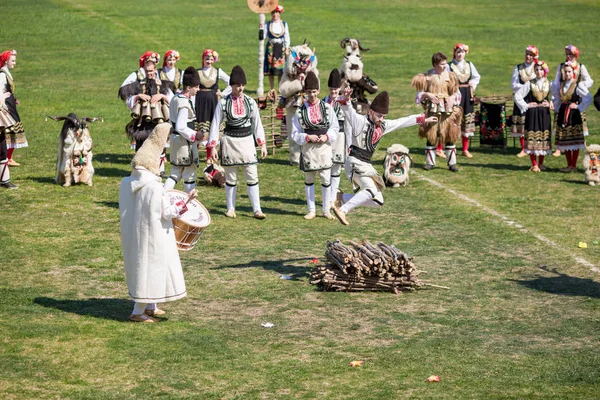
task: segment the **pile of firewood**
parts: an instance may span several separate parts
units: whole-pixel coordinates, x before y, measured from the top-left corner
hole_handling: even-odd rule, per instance
[[[390,291],[396,293],[404,291],[412,291],[426,286],[444,288],[446,287],[426,283],[418,279],[418,275],[425,272],[417,269],[412,258],[392,245],[387,245],[381,242],[374,245],[366,240],[358,243],[351,240],[348,247],[338,240],[332,242],[328,241],[325,254],[328,264],[317,266],[312,270],[311,284],[319,285],[323,290],[330,291]]]

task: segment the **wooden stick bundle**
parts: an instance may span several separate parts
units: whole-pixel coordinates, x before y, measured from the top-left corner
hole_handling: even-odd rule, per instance
[[[431,284],[418,280],[417,276],[426,271],[419,271],[413,262],[413,258],[409,258],[407,254],[401,251],[394,246],[379,242],[375,245],[365,240],[360,242],[350,241],[348,247],[338,240],[332,242],[328,241],[325,253],[328,263],[323,266],[317,266],[313,269],[311,277],[311,284],[320,285],[325,291],[390,291],[396,293],[404,291],[412,291],[425,287],[448,288]]]

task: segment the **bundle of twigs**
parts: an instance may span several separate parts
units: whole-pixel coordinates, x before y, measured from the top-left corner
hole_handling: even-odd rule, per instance
[[[338,239],[333,242],[328,241],[325,255],[328,262],[326,265],[317,266],[313,269],[311,283],[319,285],[326,291],[390,291],[396,293],[404,291],[412,291],[425,287],[431,287],[446,288],[446,287],[430,284],[418,279],[418,275],[425,272],[417,269],[412,258],[392,245],[387,245],[381,242],[374,245],[367,241],[358,242],[350,241],[348,246],[343,244]]]

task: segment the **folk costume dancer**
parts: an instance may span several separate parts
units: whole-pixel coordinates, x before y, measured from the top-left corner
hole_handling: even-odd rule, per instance
[[[305,81],[305,92],[308,98],[297,110],[293,120],[292,139],[301,146],[300,168],[305,174],[305,189],[308,211],[304,218],[308,220],[315,218],[315,191],[314,184],[316,173],[320,177],[322,193],[322,216],[332,220],[336,218],[330,213],[330,196],[332,157],[332,144],[336,139],[339,131],[338,118],[332,106],[328,103],[317,98],[320,91],[320,81],[312,71],[307,74]]]
[[[126,125],[126,131],[129,137],[135,141],[135,150],[138,150],[157,124],[168,121],[169,103],[174,94],[170,87],[171,82],[162,82],[157,73],[157,64],[160,59],[159,54],[149,51],[143,54],[139,60],[140,68],[129,75],[119,89],[119,96],[127,105],[131,111],[132,120]],[[164,175],[164,163],[161,163],[161,175]]]
[[[9,162],[6,141],[7,127],[14,126],[15,122],[6,108],[0,108],[0,187],[8,189],[14,189],[19,188],[10,181]]]
[[[332,160],[333,164],[331,168],[331,182],[329,198],[332,203],[335,198],[339,188],[342,167],[344,166],[347,152],[345,129],[345,116],[340,104],[337,101],[342,84],[340,73],[338,69],[333,69],[330,74],[328,81],[329,95],[323,100],[333,107],[337,117],[339,128],[339,132],[336,139],[332,144]]]
[[[172,92],[176,93],[182,90],[183,86],[183,71],[176,67],[176,62],[180,60],[180,55],[178,51],[174,50],[168,50],[164,55],[162,67],[158,69],[158,76],[160,80],[164,83],[169,85]]]
[[[567,161],[567,167],[559,169],[562,172],[575,172],[577,169],[577,162],[579,151],[584,148],[585,144],[583,129],[583,120],[581,115],[592,102],[592,97],[586,86],[578,83],[578,79],[575,75],[575,66],[571,65],[571,62],[567,61],[563,67],[564,79],[560,84],[560,86],[552,85],[553,94],[557,102],[554,109],[558,108],[558,114],[556,126],[555,148],[565,153]]]
[[[257,160],[255,141],[261,148],[261,158],[265,159],[267,151],[264,131],[257,104],[253,99],[243,93],[247,81],[244,70],[239,66],[235,66],[230,75],[231,94],[220,100],[211,123],[211,128],[207,146],[214,149],[219,141],[219,128],[222,122],[225,122],[224,134],[220,144],[220,156],[215,151],[212,157],[216,160],[220,157],[221,163],[225,171],[226,182],[225,187],[227,210],[225,216],[236,219],[235,207],[237,190],[237,178],[238,166],[242,168],[247,185],[247,189],[255,218],[262,219],[266,217],[261,210],[258,180]]]
[[[461,94],[461,100],[460,105],[463,110],[463,115],[461,123],[462,147],[462,155],[468,158],[473,157],[469,150],[469,144],[470,138],[474,136],[475,126],[474,102],[476,89],[480,81],[480,76],[472,62],[465,60],[466,53],[469,53],[469,46],[462,43],[457,43],[454,48],[454,54],[452,62],[449,65],[449,70],[455,73],[458,79],[459,85],[459,90]]]
[[[202,55],[202,68],[198,69],[198,73],[200,81],[200,88],[195,98],[196,121],[199,123],[199,131],[206,139],[209,135],[211,124],[219,99],[231,93],[231,87],[229,86],[230,78],[221,68],[216,68],[212,65],[219,60],[219,56],[217,52],[211,49],[205,49]],[[206,160],[212,159],[212,152],[213,148],[207,147]],[[219,88],[219,80],[228,85],[222,93]]]
[[[189,193],[196,188],[196,170],[199,165],[198,144],[204,136],[195,129],[196,117],[194,110],[194,103],[192,99],[196,94],[199,89],[200,81],[196,67],[190,66],[185,71],[183,75],[183,92],[174,95],[170,103],[170,112],[173,129],[170,139],[170,161],[172,165],[171,171],[163,186],[167,189],[173,189],[179,180],[183,178],[184,187],[184,191]]]
[[[578,60],[580,53],[579,49],[573,45],[566,45],[565,50],[566,62],[570,62],[572,67],[574,68],[574,75],[577,79],[578,85],[583,85],[589,91],[592,87],[594,82],[584,64],[580,64]],[[564,79],[564,75],[563,68],[566,63],[561,63],[558,67],[554,78],[553,85],[558,88]],[[582,127],[584,136],[589,136],[585,112],[582,115]],[[552,155],[557,157],[561,155],[560,150],[557,149]],[[555,127],[558,127],[557,113],[555,113]]]
[[[524,62],[515,66],[511,80],[511,86],[514,94],[518,91],[529,81],[535,78],[534,63],[539,59],[539,49],[532,45],[529,45],[526,49]],[[526,156],[525,147],[524,131],[525,129],[525,116],[524,114],[515,102],[513,110],[511,132],[511,137],[515,138],[519,138],[521,149],[517,156],[520,158]]]
[[[162,82],[170,86],[171,93],[179,93],[182,89],[183,71],[175,67],[180,58],[179,52],[175,50],[169,50],[164,54],[162,67],[158,69],[158,76]],[[168,139],[166,146],[161,155],[161,176],[164,176],[166,157],[166,149],[170,146],[170,142]]]
[[[157,308],[155,304],[181,299],[187,295],[186,288],[173,228],[172,219],[178,218],[187,211],[186,202],[182,201],[171,204],[159,176],[159,156],[164,147],[171,128],[169,123],[158,124],[134,157],[131,164],[133,170],[130,176],[121,181],[119,193],[120,226],[124,264],[129,295],[135,303],[129,321],[148,323],[160,321],[155,316],[165,315],[164,311]],[[198,193],[194,190],[188,194],[188,201],[196,197]]]
[[[264,75],[268,75],[270,90],[274,90],[274,77],[278,76],[278,86],[279,86],[283,72],[287,49],[289,49],[291,41],[288,25],[286,21],[281,20],[281,15],[284,11],[284,6],[278,5],[271,13],[272,19],[266,23],[265,32],[266,30],[266,44],[264,64]]]
[[[436,144],[440,139],[445,145],[444,150],[449,170],[457,173],[456,158],[456,149],[455,142],[460,137],[462,114],[462,109],[459,105],[461,100],[457,75],[448,71],[447,58],[444,53],[439,52],[432,55],[432,62],[433,68],[424,73],[417,75],[412,79],[411,86],[417,89],[416,102],[424,107],[426,117],[436,116],[439,123],[431,125],[420,125],[419,130],[419,137],[426,138],[427,142],[425,149],[426,161],[424,170],[430,170],[436,167]]]
[[[5,136],[7,151],[8,165],[15,167],[21,165],[13,160],[13,153],[16,148],[23,148],[28,147],[28,144],[23,126],[19,115],[17,111],[17,106],[19,103],[14,94],[15,90],[14,80],[11,74],[10,70],[16,66],[16,62],[17,50],[8,50],[0,53],[0,109],[6,110],[10,116],[14,124],[5,127]]]
[[[535,62],[534,70],[537,77],[524,84],[515,94],[514,98],[516,103],[525,117],[525,151],[530,157],[532,166],[529,170],[535,172],[539,172],[546,169],[543,164],[545,156],[551,153],[551,121],[550,110],[555,110],[551,98],[551,82],[546,78],[549,71],[547,64],[543,61],[539,60]]]
[[[339,190],[333,209],[336,216],[343,225],[350,225],[346,215],[358,206],[379,207],[383,205],[384,201],[382,191],[386,188],[383,180],[371,163],[371,159],[375,150],[383,136],[398,129],[409,127],[418,124],[435,123],[439,120],[433,116],[426,119],[424,114],[418,114],[393,120],[385,120],[389,107],[389,97],[386,91],[379,93],[372,102],[367,115],[361,115],[356,112],[349,101],[352,89],[348,87],[344,92],[344,97],[339,100],[345,115],[347,127],[346,134],[347,141],[350,145],[348,155],[346,159],[345,168],[346,175],[351,182],[356,193],[354,195],[344,194]]]

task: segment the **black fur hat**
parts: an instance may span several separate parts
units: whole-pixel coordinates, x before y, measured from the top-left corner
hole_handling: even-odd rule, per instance
[[[319,90],[320,88],[320,84],[319,79],[315,74],[313,71],[309,71],[307,74],[304,82],[305,90],[311,90],[315,89]]]
[[[244,86],[247,82],[246,76],[244,71],[241,66],[237,65],[233,67],[233,68],[230,75],[230,85],[239,84],[244,84]]]
[[[331,88],[340,88],[342,85],[340,74],[338,69],[336,68],[331,71],[331,72],[329,76],[328,83],[328,87]]]
[[[389,96],[387,91],[383,91],[376,96],[372,102],[370,106],[372,110],[381,114],[387,114],[389,109]]]
[[[199,86],[200,84],[200,80],[197,69],[192,66],[190,66],[185,69],[183,76],[183,85],[186,86],[192,87]]]

